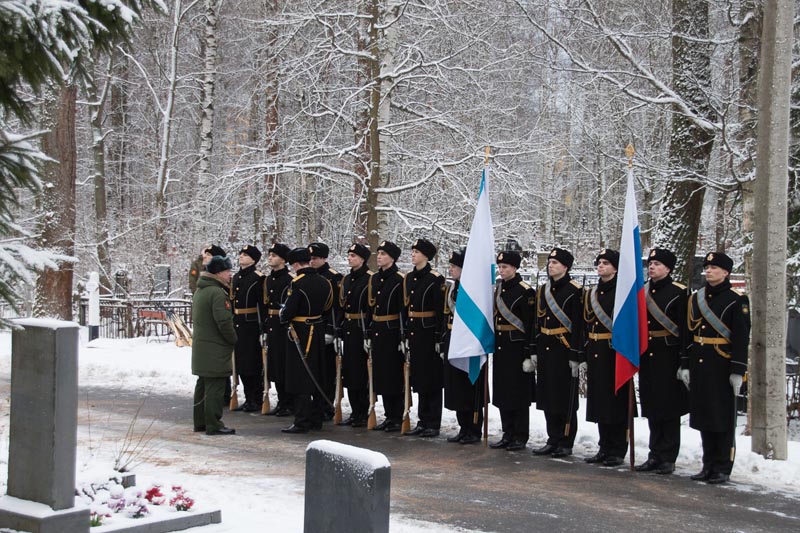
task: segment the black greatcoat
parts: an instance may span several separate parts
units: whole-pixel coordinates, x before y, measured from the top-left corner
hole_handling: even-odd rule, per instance
[[[267,307],[267,315],[262,317],[266,321],[264,330],[267,336],[268,377],[269,381],[284,383],[286,371],[286,357],[289,343],[286,326],[280,323],[279,312],[288,297],[288,292],[293,276],[286,267],[279,270],[272,270],[264,279],[264,302]]]
[[[403,276],[394,263],[390,268],[384,270],[380,269],[370,277],[368,295],[370,310],[369,334],[372,340],[373,364],[373,386],[375,394],[402,394],[404,390],[404,380],[403,373],[404,357],[399,348],[401,337],[400,325],[405,313],[403,301]],[[390,316],[392,320],[382,320]]]
[[[352,271],[342,279],[339,292],[339,299],[340,307],[343,311],[343,320],[342,335],[344,343],[342,365],[343,383],[345,387],[359,390],[368,389],[367,355],[364,350],[364,338],[363,329],[369,322],[368,285],[372,274],[365,263],[361,268]]]
[[[424,268],[413,270],[406,275],[404,281],[404,297],[408,313],[407,326],[407,336],[411,357],[411,384],[414,391],[426,394],[440,394],[443,386],[443,362],[434,345],[441,340],[443,300],[442,287],[445,279],[428,264]]]
[[[323,353],[325,348],[324,339],[325,327],[323,315],[331,309],[333,298],[333,291],[329,282],[310,267],[299,269],[289,288],[286,303],[280,314],[281,323],[292,326],[297,335],[300,348],[300,354],[294,342],[290,341],[286,362],[287,373],[286,378],[286,391],[291,394],[319,394],[299,357],[305,357],[308,366],[321,386],[320,376]]]
[[[648,310],[648,329],[650,333],[647,351],[641,356],[639,374],[639,390],[642,409],[642,415],[652,420],[662,420],[675,419],[688,412],[688,396],[686,388],[676,377],[685,350],[687,295],[685,287],[673,281],[670,275],[660,281],[649,281],[647,288],[649,297],[679,329],[679,336],[664,335],[665,328]]]
[[[233,277],[230,288],[230,294],[234,315],[234,324],[237,335],[237,340],[235,348],[235,361],[237,374],[245,376],[252,375],[259,375],[263,370],[260,339],[261,329],[258,317],[265,314],[262,291],[262,282],[263,276],[253,265],[238,271]]]
[[[547,285],[541,286],[537,292],[536,346],[537,354],[537,380],[536,399],[537,409],[560,415],[566,415],[569,410],[572,374],[569,365],[570,359],[577,360],[577,352],[570,348],[577,347],[576,336],[581,331],[582,309],[581,286],[570,278],[568,273],[557,281],[550,281],[549,289],[559,307],[571,321],[571,331],[551,335],[542,333],[542,330],[551,331],[565,327],[551,310],[546,301]],[[578,410],[578,387],[574,388],[572,408]]]
[[[595,290],[601,307],[609,317],[613,317],[615,294],[617,279],[616,275],[608,282],[601,281],[585,295],[584,316],[586,338],[585,353],[588,365],[587,374],[587,421],[605,424],[626,424],[628,419],[629,384],[624,384],[616,394],[615,392],[616,351],[612,348],[610,339],[592,340],[591,334],[608,334],[612,333],[600,321],[592,310],[591,299],[591,290]]]
[[[524,332],[515,328],[510,330],[511,323],[501,314],[495,301],[495,352],[493,358],[493,394],[492,403],[500,409],[515,410],[526,408],[535,400],[535,383],[533,374],[524,372],[522,365],[531,352],[534,323],[534,308],[536,300],[536,291],[521,279],[518,273],[512,280],[498,282],[495,292],[495,299],[501,298],[505,305],[522,323]]]
[[[484,403],[484,384],[486,365],[482,367],[480,374],[474,385],[470,382],[469,374],[453,366],[449,360],[449,346],[451,338],[456,298],[460,284],[458,280],[452,285],[445,285],[444,314],[446,321],[446,328],[443,333],[441,345],[445,351],[444,378],[444,404],[446,408],[455,411],[472,411],[483,408]]]
[[[705,285],[707,303],[709,307],[731,331],[730,344],[717,345],[702,343],[694,338],[717,338],[722,337],[708,321],[703,318],[697,305],[698,292],[693,293],[690,300],[688,322],[689,329],[687,358],[682,363],[683,368],[690,368],[690,426],[697,430],[713,432],[724,432],[733,430],[733,413],[734,403],[733,390],[729,382],[730,374],[744,375],[747,369],[747,359],[750,329],[749,299],[732,288],[729,281],[725,281],[714,287]]]
[[[319,275],[329,281],[333,291],[333,303],[325,318],[325,329],[324,333],[335,336],[337,328],[341,328],[342,322],[342,311],[339,305],[338,291],[343,275],[330,267],[329,263],[326,262],[316,270]],[[325,344],[325,348],[321,373],[321,379],[320,383],[328,396],[332,399],[335,392],[336,364],[336,356],[334,344]]]

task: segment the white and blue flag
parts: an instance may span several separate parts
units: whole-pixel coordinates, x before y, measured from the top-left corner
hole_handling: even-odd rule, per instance
[[[453,366],[468,373],[472,384],[478,379],[481,369],[489,354],[494,352],[495,344],[493,313],[494,281],[495,277],[494,248],[494,237],[489,203],[488,178],[488,165],[483,172],[476,210],[469,236],[455,308],[453,326],[448,354],[448,359]]]

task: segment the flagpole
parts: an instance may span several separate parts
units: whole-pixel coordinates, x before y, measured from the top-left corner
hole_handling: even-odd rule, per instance
[[[486,358],[483,388],[484,386],[484,415],[483,426],[484,447],[488,448],[488,428],[489,400],[488,402],[489,394],[489,387],[488,383],[489,375],[489,354],[486,354]],[[484,165],[485,170],[488,166],[490,154],[490,146],[485,146]]]
[[[635,472],[635,450],[634,427],[635,388],[632,376],[629,381],[628,421],[628,428],[629,446],[630,452],[629,456],[630,462],[630,470]],[[628,171],[632,172],[632,162],[635,151],[634,146],[629,143],[625,149],[625,153],[628,158]],[[641,258],[637,258],[637,268],[641,268]]]

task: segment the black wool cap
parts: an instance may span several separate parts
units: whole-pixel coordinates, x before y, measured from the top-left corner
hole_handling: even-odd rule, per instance
[[[567,250],[556,247],[554,247],[549,254],[548,259],[554,259],[569,269],[571,268],[574,262],[574,256]]]
[[[251,245],[245,245],[240,251],[239,249],[239,254],[244,254],[250,256],[256,264],[262,256],[262,252],[255,246]]]
[[[430,260],[434,258],[437,252],[437,249],[435,245],[426,239],[421,238],[416,240],[412,246],[412,250],[416,249],[423,254]]]
[[[328,258],[329,254],[329,248],[326,244],[319,242],[313,242],[308,245],[308,249],[311,256],[316,257],[323,258]]]
[[[501,251],[497,256],[496,260],[497,264],[501,264],[501,263],[510,265],[516,268],[519,268],[521,264],[521,257],[519,253],[515,251]]]
[[[211,245],[205,249],[206,250],[203,251],[208,253],[212,256],[217,256],[226,257],[227,255],[225,251],[220,247],[216,245]]]
[[[269,248],[268,253],[272,253],[282,258],[286,261],[288,261],[288,257],[291,250],[286,244],[280,243],[275,243]]]
[[[401,250],[394,242],[384,240],[380,244],[377,249],[379,251],[383,251],[393,258],[394,261],[397,261],[401,254]]]
[[[205,267],[206,271],[212,274],[217,274],[226,270],[232,270],[232,263],[230,258],[218,255],[213,257]]]
[[[362,244],[354,243],[348,248],[348,253],[353,253],[361,257],[366,261],[369,260],[371,253],[370,249]]]
[[[729,273],[731,273],[733,268],[733,259],[721,252],[713,252],[706,255],[704,259],[703,266],[704,268],[709,265],[717,266],[725,270]]]
[[[463,268],[464,261],[465,255],[465,249],[455,251],[451,252],[451,257],[450,255],[449,263],[459,267]]]
[[[615,269],[619,269],[619,258],[620,256],[618,251],[611,249],[602,249],[599,253],[595,260],[594,264],[597,266],[600,260],[604,259],[608,261],[613,265]]]
[[[309,263],[311,258],[310,248],[295,248],[289,252],[287,261],[289,264],[298,263]]]
[[[650,252],[648,258],[648,263],[653,260],[661,262],[663,264],[672,271],[674,269],[677,259],[674,253],[669,250],[661,248],[653,248]]]

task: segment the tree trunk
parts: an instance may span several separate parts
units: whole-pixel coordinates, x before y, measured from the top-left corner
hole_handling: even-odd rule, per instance
[[[657,243],[672,250],[678,258],[674,275],[675,279],[690,281],[701,218],[705,187],[704,181],[707,176],[715,132],[710,129],[703,129],[676,109],[672,121],[672,131],[669,144],[669,157],[673,174],[665,188],[660,217],[657,224]],[[672,8],[673,27],[672,48],[672,61],[673,83],[676,91],[696,112],[713,122],[713,112],[706,97],[710,92],[710,47],[708,43],[708,3],[704,0],[674,0]]]
[[[38,198],[41,217],[38,245],[64,255],[73,256],[75,233],[76,141],[75,135],[76,87],[71,84],[59,88],[53,87],[46,92],[42,110],[42,128],[48,130],[42,141],[42,151],[55,161],[45,164],[42,171],[43,188]],[[73,263],[63,262],[58,270],[46,269],[39,275],[36,286],[34,313],[37,317],[54,317],[65,320],[72,320],[72,301]]]
[[[111,264],[109,250],[109,239],[107,197],[107,188],[105,146],[105,138],[107,133],[104,128],[105,108],[110,87],[110,82],[113,58],[109,57],[102,76],[98,76],[95,69],[95,79],[88,83],[86,89],[89,102],[90,118],[90,126],[92,134],[91,150],[93,157],[93,173],[95,220],[95,232],[97,260],[99,265],[101,287],[109,292],[113,292]],[[102,88],[98,91],[97,82],[102,83]]]
[[[764,10],[764,27],[761,52],[762,58],[758,83],[758,108],[755,216],[759,223],[753,229],[753,316],[751,369],[749,386],[752,396],[752,450],[768,458],[786,460],[788,451],[785,403],[786,385],[785,377],[786,321],[786,263],[788,160],[789,121],[794,11],[794,0],[766,0]]]
[[[202,108],[200,139],[200,150],[198,166],[199,182],[201,187],[205,187],[212,179],[210,172],[211,159],[213,151],[213,134],[217,53],[218,47],[217,39],[218,5],[218,0],[205,0],[205,19],[203,67]]]

